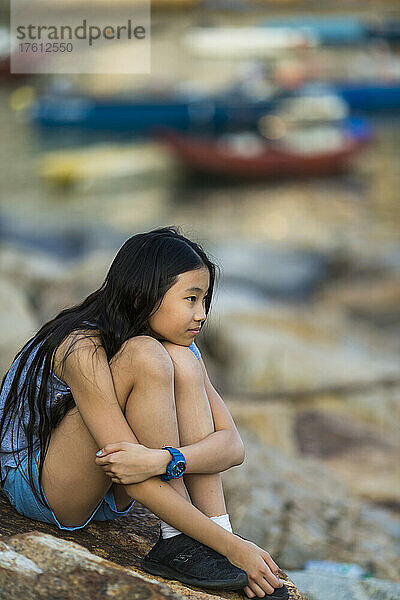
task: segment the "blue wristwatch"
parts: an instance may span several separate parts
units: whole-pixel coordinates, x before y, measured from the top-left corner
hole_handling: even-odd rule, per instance
[[[177,479],[182,476],[186,468],[186,462],[183,454],[178,450],[170,446],[165,446],[161,449],[167,449],[172,456],[172,460],[168,464],[166,468],[166,473],[159,477],[164,481],[168,481],[173,478]]]

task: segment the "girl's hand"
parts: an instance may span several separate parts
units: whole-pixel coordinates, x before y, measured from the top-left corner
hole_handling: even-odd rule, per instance
[[[103,448],[100,456],[95,456],[95,463],[100,466],[107,475],[111,478],[113,482],[121,484],[130,484],[142,482],[156,475],[156,470],[155,451],[152,449],[137,443],[123,442],[108,444]]]
[[[246,571],[248,576],[249,584],[243,589],[249,598],[262,597],[268,598],[268,594],[273,593],[275,588],[282,587],[283,584],[277,576],[279,567],[273,560],[268,552],[262,549],[252,542],[236,536],[237,541],[232,546],[228,554],[226,555],[229,561],[236,566]]]

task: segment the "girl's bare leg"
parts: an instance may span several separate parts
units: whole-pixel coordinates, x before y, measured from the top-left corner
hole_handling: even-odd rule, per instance
[[[205,438],[214,431],[214,424],[210,406],[205,389],[202,369],[198,360],[191,351],[184,347],[168,342],[163,343],[174,363],[174,376],[175,400],[179,434],[181,446],[193,444]],[[199,473],[191,473],[183,476],[193,504],[207,516],[215,516],[225,514],[226,508],[221,477],[220,473],[211,474]]]
[[[159,448],[165,445],[181,446],[179,435],[174,393],[174,368],[168,355],[157,341],[147,336],[138,336],[128,340],[110,362],[110,368],[118,401],[129,425],[138,441],[148,447]],[[131,498],[124,490],[124,486],[112,483],[101,467],[94,462],[96,452],[98,447],[82,419],[78,409],[75,407],[68,412],[59,425],[52,433],[48,450],[44,463],[41,483],[49,503],[61,523],[67,526],[81,525],[85,522],[107,491],[112,485],[118,509],[122,509],[128,504]],[[183,477],[168,483],[181,495],[190,501]],[[189,349],[181,347],[186,356],[197,360]],[[66,494],[66,490],[73,490],[74,494]]]
[[[148,336],[137,336],[128,340],[110,361],[110,369],[118,402],[135,437],[139,442],[154,448],[166,445],[179,446],[179,438],[173,389],[174,371],[169,355],[159,342]],[[95,463],[95,454],[99,448],[84,423],[77,407],[73,407],[65,416],[57,428],[52,431],[49,447],[44,461],[41,484],[47,499],[58,519],[65,526],[83,525],[112,485],[117,508],[122,509],[132,500],[125,491],[124,486],[113,483],[103,469]],[[168,483],[181,495],[191,501],[181,477]],[[115,441],[121,441],[125,438],[121,432],[121,439]],[[152,444],[147,444],[145,440],[151,440]],[[145,433],[151,429],[151,436]],[[126,413],[129,406],[134,408]]]
[[[154,412],[158,407],[153,405],[158,401],[153,397],[146,401],[146,407],[143,411],[143,399],[138,403],[137,398],[146,398],[146,393],[139,382],[128,399],[125,412],[128,422],[136,424],[134,431],[140,442],[148,447],[159,448],[163,445],[182,446],[193,444],[203,439],[215,430],[210,406],[204,386],[203,375],[199,362],[191,350],[183,346],[179,346],[169,342],[163,343],[174,363],[174,389],[177,423],[173,424],[174,434],[172,438],[169,434],[169,439],[177,441],[161,442],[168,437],[168,430],[154,427]],[[182,495],[190,499],[192,503],[207,516],[215,516],[225,514],[226,509],[220,473],[212,474],[205,474],[188,474],[176,480],[171,480],[170,484]],[[115,491],[123,508],[130,500],[123,485],[114,484],[116,488],[121,488]]]

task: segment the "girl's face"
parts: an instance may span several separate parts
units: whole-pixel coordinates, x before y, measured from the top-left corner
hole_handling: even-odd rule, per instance
[[[149,326],[157,339],[164,339],[179,345],[189,346],[197,335],[189,330],[201,327],[206,318],[205,307],[205,298],[209,285],[210,277],[208,268],[204,267],[179,274],[177,282],[166,292],[157,311],[149,320]]]

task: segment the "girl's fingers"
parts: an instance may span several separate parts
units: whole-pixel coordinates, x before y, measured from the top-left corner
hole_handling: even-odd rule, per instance
[[[268,598],[267,594],[271,594],[274,592],[274,588],[265,580],[265,582],[263,586],[263,588],[259,585],[253,581],[251,583],[251,589],[255,594],[255,596],[260,597],[264,597]]]
[[[264,579],[274,588],[280,587],[281,585],[281,583],[277,575],[276,575],[271,571],[267,572],[269,573],[264,574]]]
[[[263,556],[264,560],[267,564],[274,575],[277,575],[279,568],[272,558],[268,553],[264,553]]]
[[[113,482],[117,483],[121,483],[121,481],[119,477],[114,473],[110,471],[105,471],[105,472],[110,478]]]
[[[266,551],[262,551],[261,558],[264,562],[259,562],[261,574],[262,578],[274,589],[278,587],[281,587],[282,583],[279,579],[277,574],[278,572],[278,568],[271,557]]]
[[[111,454],[113,454],[115,451],[111,452],[110,452],[105,455],[101,455],[100,457],[96,456],[95,460],[96,464],[102,465],[100,464],[105,464],[109,461]]]
[[[121,450],[121,443],[115,443],[111,444],[107,444],[96,453],[96,456],[104,456],[110,453]]]
[[[253,598],[255,597],[255,593],[251,590],[249,586],[245,586],[244,590],[246,594],[249,598]]]
[[[118,477],[115,473],[110,470],[103,469],[103,470],[107,476],[108,476],[112,479],[118,479],[118,483],[119,482],[119,478]]]

